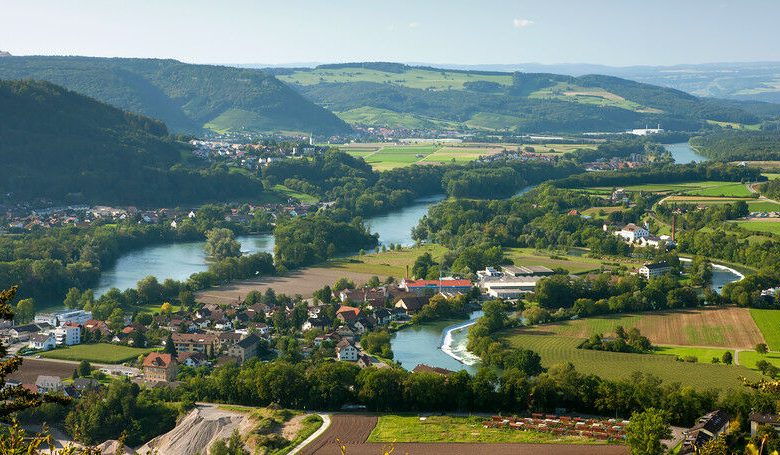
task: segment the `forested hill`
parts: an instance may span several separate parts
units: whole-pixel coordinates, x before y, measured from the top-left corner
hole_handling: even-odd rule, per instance
[[[248,177],[219,170],[187,170],[180,163],[182,152],[189,146],[172,140],[163,122],[126,112],[47,82],[39,81],[0,81],[0,195],[13,201],[28,201],[35,198],[43,198],[57,202],[86,202],[161,205],[256,196],[264,190],[259,182]]]
[[[390,63],[354,63],[322,66],[311,69],[267,69],[281,80],[290,84],[312,100],[336,113],[344,120],[355,125],[417,128],[434,127],[469,127],[474,129],[524,132],[558,132],[619,131],[659,124],[666,129],[696,131],[711,122],[757,123],[761,120],[756,114],[748,112],[733,104],[697,97],[681,91],[608,76],[592,75],[577,77],[544,73],[535,73],[447,70]]]
[[[187,64],[173,60],[43,56],[20,57],[8,56],[0,59],[0,79],[31,79],[46,80],[128,111],[137,112],[163,121],[175,132],[200,132],[203,128],[216,130],[285,131],[312,132],[322,134],[342,133],[349,130],[348,126],[335,115],[311,102],[274,77],[260,70],[216,66]]]

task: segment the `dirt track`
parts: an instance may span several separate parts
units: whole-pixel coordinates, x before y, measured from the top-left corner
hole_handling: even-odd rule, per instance
[[[333,269],[313,267],[294,272],[287,276],[281,277],[270,276],[251,280],[237,281],[227,285],[206,290],[198,293],[197,300],[206,303],[229,304],[237,303],[239,298],[243,299],[249,292],[254,290],[262,292],[269,288],[273,288],[275,292],[293,296],[300,293],[304,298],[311,297],[313,292],[327,285],[331,285],[342,277],[348,278],[358,284],[364,283],[371,278],[371,274],[354,272],[340,269]]]
[[[331,416],[331,426],[316,440],[300,452],[306,455],[340,455],[341,453],[337,439],[345,446],[347,455],[383,455],[385,450],[393,448],[393,454],[426,455],[461,455],[478,454],[501,455],[559,455],[585,455],[589,454],[608,455],[624,455],[628,453],[625,446],[611,445],[568,445],[546,444],[513,444],[509,443],[495,444],[467,443],[371,443],[365,442],[378,421],[376,416],[339,414]]]

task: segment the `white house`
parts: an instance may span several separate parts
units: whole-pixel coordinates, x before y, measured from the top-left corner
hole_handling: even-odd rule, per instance
[[[647,263],[638,269],[638,274],[648,279],[655,277],[660,276],[672,270],[672,267],[665,261],[654,263]]]
[[[634,223],[629,223],[620,230],[615,232],[614,234],[621,237],[627,241],[634,242],[642,238],[648,237],[650,234],[648,230],[643,227],[635,225]]]
[[[352,342],[345,339],[342,339],[336,346],[336,351],[338,360],[343,361],[358,361],[359,352]]]
[[[80,344],[81,336],[81,329],[79,325],[74,323],[68,322],[53,330],[57,345],[64,345],[68,346]]]
[[[51,333],[37,333],[30,336],[29,346],[31,349],[47,351],[56,347],[56,340],[55,336]]]
[[[38,393],[43,394],[50,392],[58,392],[64,390],[64,386],[60,377],[58,376],[39,375],[37,378],[35,383]]]

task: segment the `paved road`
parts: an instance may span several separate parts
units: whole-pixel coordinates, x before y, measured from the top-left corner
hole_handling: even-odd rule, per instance
[[[305,447],[316,439],[329,428],[330,424],[331,424],[330,415],[321,413],[317,414],[322,418],[323,422],[320,428],[290,451],[287,455],[295,455],[299,453]]]

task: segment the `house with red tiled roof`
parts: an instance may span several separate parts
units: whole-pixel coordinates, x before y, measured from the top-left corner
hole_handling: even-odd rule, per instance
[[[358,308],[343,305],[336,311],[336,318],[346,323],[350,323],[356,321],[359,317],[362,311]]]
[[[178,363],[175,357],[170,354],[156,352],[152,352],[145,357],[143,363],[144,378],[150,382],[169,382],[174,380],[178,371]]]

